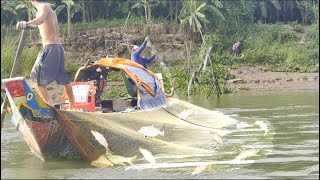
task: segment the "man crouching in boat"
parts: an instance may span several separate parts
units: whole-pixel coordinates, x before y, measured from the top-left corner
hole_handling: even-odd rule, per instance
[[[141,57],[141,54],[146,47],[147,45],[147,43],[149,39],[150,38],[146,37],[142,45],[139,47],[135,45],[134,44],[133,51],[131,56],[131,60],[132,60],[140,64],[145,68],[147,69],[147,64],[151,63],[156,57],[156,55],[154,55],[149,58],[147,58]]]
[[[39,29],[43,47],[39,54],[31,72],[31,80],[37,83],[37,88],[44,100],[47,104],[52,105],[52,101],[48,94],[46,86],[55,80],[58,84],[63,85],[67,94],[69,101],[69,109],[74,111],[74,97],[71,85],[69,80],[65,69],[64,56],[64,49],[62,45],[59,36],[59,30],[57,17],[55,13],[51,7],[43,0],[31,0],[32,6],[36,8],[37,10],[36,18],[28,22],[24,21],[18,22],[18,26],[22,29],[26,28],[28,24],[37,25]]]

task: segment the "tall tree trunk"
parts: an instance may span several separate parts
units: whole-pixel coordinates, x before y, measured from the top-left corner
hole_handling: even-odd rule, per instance
[[[180,5],[176,5],[175,12],[175,22],[178,22],[178,12],[179,14],[178,10],[180,7]],[[175,3],[182,3],[182,0],[179,2],[176,1]]]
[[[82,6],[85,10],[85,11],[82,12],[82,22],[85,22],[86,21],[86,9],[85,0],[82,0]]]
[[[318,12],[319,10],[319,1],[317,6],[316,4],[316,1],[314,0],[313,0],[314,14],[315,18],[314,22],[316,25],[319,21],[319,16],[317,10],[316,6],[317,8],[318,6]]]
[[[67,14],[68,18],[67,16],[68,26],[68,36],[70,39],[71,35],[71,6],[69,5],[67,5]]]
[[[286,1],[283,1],[283,12],[284,10],[283,15],[283,20],[285,23],[286,25],[287,23],[287,15],[286,11],[287,13],[286,8]]]
[[[151,12],[151,7],[152,6],[148,5],[148,22],[151,22],[152,13]]]
[[[148,22],[148,12],[147,7],[148,6],[144,5],[145,15],[146,22]]]
[[[173,16],[171,12],[174,10],[172,8],[175,6],[171,5],[174,3],[171,1],[169,1],[169,8],[170,18],[170,22],[174,21],[173,20]]]
[[[94,13],[93,8],[94,2],[91,2],[90,5],[90,19],[91,17],[90,21],[92,22],[94,19]]]

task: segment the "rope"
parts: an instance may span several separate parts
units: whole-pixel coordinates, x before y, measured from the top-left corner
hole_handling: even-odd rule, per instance
[[[213,129],[218,129],[216,128],[215,128],[203,125],[200,125],[189,121],[174,114],[166,109],[162,107],[160,107],[168,113],[186,122],[194,125],[203,127]]]

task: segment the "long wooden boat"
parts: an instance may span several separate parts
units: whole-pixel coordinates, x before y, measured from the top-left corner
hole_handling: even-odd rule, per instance
[[[198,146],[206,135],[209,139],[210,132],[216,132],[222,136],[227,133],[227,128],[235,124],[236,120],[220,112],[206,109],[172,97],[166,98],[161,81],[158,76],[133,61],[121,58],[105,58],[80,68],[75,77],[76,82],[83,82],[93,81],[98,91],[101,80],[106,78],[111,71],[117,71],[121,72],[127,88],[134,97],[127,99],[112,99],[114,109],[105,112],[101,106],[106,102],[110,102],[110,99],[104,100],[100,96],[94,98],[98,107],[96,112],[68,111],[46,104],[35,90],[31,88],[24,77],[17,77],[2,80],[11,106],[12,114],[12,123],[21,134],[33,153],[42,160],[71,159],[85,159],[90,162],[96,159],[107,151],[95,138],[90,131],[94,130],[102,134],[106,139],[113,153],[123,156],[131,156],[139,154],[139,148],[142,147],[152,152],[159,154],[168,152],[184,154],[197,153],[210,153],[211,150]],[[152,138],[146,138],[137,131],[144,126],[153,126],[164,131],[164,136],[159,136]],[[118,102],[126,107],[116,109]]]

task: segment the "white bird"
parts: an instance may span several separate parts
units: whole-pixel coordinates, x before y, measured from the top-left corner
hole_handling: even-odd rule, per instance
[[[155,158],[152,154],[150,154],[152,153],[147,150],[140,147],[139,150],[142,154],[146,160],[152,164],[155,164],[156,163]]]
[[[265,131],[264,136],[267,134],[268,130],[268,128],[266,124],[262,121],[256,121],[255,124],[259,125],[261,129]]]
[[[100,144],[106,148],[106,154],[108,153],[109,149],[108,144],[104,136],[98,132],[93,130],[91,130],[91,132],[95,138]]]

